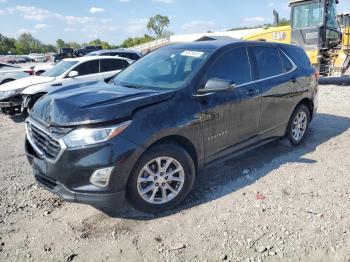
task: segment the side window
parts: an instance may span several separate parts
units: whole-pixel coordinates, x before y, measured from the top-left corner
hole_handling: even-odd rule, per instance
[[[275,76],[283,73],[281,62],[278,50],[276,48],[268,47],[253,47],[252,50],[255,56],[257,65],[259,79],[262,79]]]
[[[123,52],[119,52],[118,54],[117,52],[117,56],[125,58],[127,58],[127,54]]]
[[[288,72],[292,70],[293,69],[293,65],[283,52],[280,49],[280,55],[283,71],[284,72]]]
[[[107,72],[112,71],[121,70],[125,67],[122,59],[102,59],[101,62],[101,72]]]
[[[73,70],[78,72],[78,75],[81,76],[93,74],[99,73],[99,60],[94,60],[92,61],[86,62],[78,66],[74,69]]]
[[[252,81],[251,74],[250,66],[248,56],[245,47],[239,47],[225,53],[219,58],[207,72],[207,79],[217,78],[225,80],[229,80],[233,82],[237,85],[243,84]]]

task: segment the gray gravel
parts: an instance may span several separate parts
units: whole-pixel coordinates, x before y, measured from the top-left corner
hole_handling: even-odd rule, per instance
[[[112,219],[91,207],[63,202],[36,185],[23,151],[24,127],[22,118],[0,115],[0,261],[282,261],[350,261],[350,160],[350,86],[321,86],[319,113],[313,123],[305,144],[292,150],[278,141],[206,170],[199,175],[194,191],[180,208],[157,217],[142,214],[130,209]]]

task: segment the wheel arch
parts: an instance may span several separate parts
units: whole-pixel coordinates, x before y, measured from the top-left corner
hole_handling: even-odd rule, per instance
[[[314,105],[313,101],[309,98],[303,98],[296,106],[293,111],[294,112],[297,107],[302,104],[306,106],[309,110],[310,116],[310,120],[312,120],[313,116]]]
[[[189,153],[194,163],[196,170],[198,167],[198,154],[196,148],[192,142],[187,138],[183,136],[179,135],[170,135],[160,138],[159,140],[155,141],[149,146],[147,148],[145,151],[146,153],[148,149],[149,149],[157,145],[162,144],[173,144],[177,145],[181,147]]]

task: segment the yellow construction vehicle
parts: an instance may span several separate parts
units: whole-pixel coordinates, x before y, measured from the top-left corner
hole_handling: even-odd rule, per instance
[[[350,30],[349,15],[344,15],[337,18],[336,6],[339,0],[289,0],[291,11],[290,26],[279,26],[278,12],[274,11],[275,21],[275,26],[268,28],[264,28],[257,33],[244,37],[245,40],[256,40],[278,42],[298,45],[303,47],[308,55],[311,63],[317,68],[322,76],[339,76],[344,74],[349,67],[350,58]]]

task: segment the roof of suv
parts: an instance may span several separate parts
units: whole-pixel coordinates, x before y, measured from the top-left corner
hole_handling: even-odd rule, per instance
[[[291,45],[280,43],[273,42],[257,41],[249,41],[237,39],[233,39],[231,40],[211,40],[192,42],[184,43],[180,43],[167,46],[165,47],[172,48],[181,48],[208,49],[218,49],[227,46],[238,44],[254,45],[269,46],[291,46]]]
[[[67,61],[73,61],[82,62],[95,60],[104,59],[117,59],[129,61],[129,59],[117,56],[82,56],[84,57],[72,58],[67,58],[62,60]]]
[[[92,52],[92,53],[96,54],[100,54],[113,52],[128,53],[134,53],[140,55],[141,55],[141,53],[137,51],[133,50],[125,49],[103,49],[105,50],[100,50]]]

